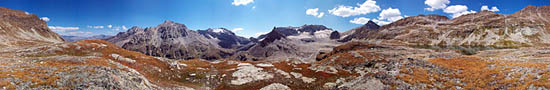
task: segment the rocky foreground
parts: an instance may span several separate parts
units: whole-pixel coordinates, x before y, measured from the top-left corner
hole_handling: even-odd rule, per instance
[[[521,89],[546,90],[550,89],[550,47],[543,44],[528,43],[524,46],[520,43],[507,42],[501,45],[510,45],[514,48],[464,50],[460,48],[424,48],[408,44],[424,38],[405,37],[418,35],[401,33],[401,31],[413,31],[421,29],[409,30],[400,30],[399,27],[385,28],[400,23],[405,23],[410,19],[416,19],[434,20],[434,16],[419,16],[398,21],[387,26],[380,27],[373,23],[368,23],[364,26],[342,34],[346,38],[337,41],[353,41],[351,42],[335,42],[338,32],[318,26],[279,28],[252,46],[254,50],[268,49],[272,51],[240,53],[235,55],[252,56],[256,54],[268,54],[274,52],[282,52],[301,50],[292,54],[299,54],[307,50],[287,48],[297,43],[310,43],[304,45],[311,45],[323,42],[331,42],[327,45],[317,46],[321,48],[333,48],[324,52],[303,55],[312,59],[294,58],[271,58],[276,60],[262,60],[222,59],[219,53],[204,55],[199,53],[198,57],[214,55],[211,60],[197,59],[184,60],[180,59],[167,59],[174,55],[181,55],[182,51],[177,54],[166,54],[160,55],[168,58],[154,57],[152,47],[146,48],[140,47],[148,45],[160,45],[153,48],[167,48],[159,46],[177,44],[148,41],[179,39],[183,42],[192,41],[196,43],[203,43],[203,46],[192,46],[187,48],[198,49],[206,52],[222,52],[208,47],[223,48],[240,48],[238,42],[222,42],[231,44],[217,47],[221,41],[233,36],[224,29],[211,29],[203,31],[195,31],[187,30],[184,25],[175,23],[169,21],[154,28],[146,29],[134,28],[111,39],[125,42],[121,46],[102,40],[87,40],[71,42],[66,42],[58,35],[49,30],[45,22],[39,20],[36,15],[28,15],[21,11],[0,8],[1,15],[0,22],[0,42],[0,89],[14,90],[43,89],[106,89],[129,90],[175,89],[180,90],[228,90],[378,90],[396,89],[401,90],[434,89],[467,89],[471,90],[504,89]],[[546,23],[546,19],[539,19],[542,25],[518,22],[522,29],[515,28],[491,27],[493,29],[475,29],[458,33],[457,30],[448,30],[456,34],[443,34],[447,35],[460,35],[455,39],[480,40],[471,38],[484,33],[496,38],[493,31],[503,31],[501,34],[504,40],[524,40],[513,38],[527,37],[523,34],[537,35],[528,42],[545,42]],[[538,19],[540,15],[532,16],[545,8],[529,7],[513,15],[518,20]],[[500,15],[484,11],[476,14],[465,15],[497,16],[496,21],[502,20],[507,21],[510,17],[506,16],[504,20]],[[452,23],[436,21],[440,24],[446,25],[458,22],[462,19],[453,19]],[[422,20],[418,20],[412,24],[406,26],[420,26]],[[486,43],[480,46],[499,46],[499,43]],[[172,33],[157,35],[156,32],[175,32],[179,34]],[[286,35],[293,30],[297,30],[302,32]],[[391,36],[383,37],[372,33],[386,34]],[[154,40],[139,36],[155,36]],[[179,33],[196,37],[182,37]],[[211,38],[197,37],[210,34]],[[136,46],[136,49],[122,49]],[[457,44],[456,40],[450,40],[453,44]],[[192,40],[206,40],[206,42],[196,41]],[[475,42],[467,42],[469,46]],[[208,39],[215,39],[210,43]],[[529,30],[525,27],[534,27]],[[539,33],[530,33],[532,30]],[[142,44],[147,41],[151,44]],[[523,15],[530,18],[519,17]],[[235,41],[246,40],[242,38]],[[143,49],[148,52],[139,51]],[[490,38],[485,40],[494,40]],[[284,55],[280,57],[293,55]]]
[[[109,42],[98,40],[80,41],[0,51],[0,89],[7,89],[190,89],[250,89],[273,90],[291,89],[296,90],[315,90],[338,89],[352,90],[365,89],[488,89],[550,89],[550,72],[548,47],[531,47],[512,49],[501,49],[481,51],[474,55],[469,56],[460,54],[457,50],[441,50],[414,48],[406,46],[378,45],[356,42],[352,42],[335,48],[332,52],[317,56],[320,61],[311,63],[306,63],[299,60],[284,60],[273,62],[263,61],[259,62],[227,60],[210,61],[197,59],[193,60],[175,60],[148,56],[132,51],[125,50]]]

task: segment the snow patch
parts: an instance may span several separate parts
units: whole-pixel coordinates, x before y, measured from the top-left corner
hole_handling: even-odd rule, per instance
[[[270,64],[265,64],[261,63],[263,64],[256,64],[256,66],[263,67],[274,67],[274,65]]]
[[[261,90],[291,90],[288,86],[278,83],[273,83],[260,89]]]
[[[312,36],[308,33],[301,33],[298,35],[292,36],[288,36],[288,38],[293,39],[301,39],[308,38],[312,38]]]
[[[219,33],[223,33],[225,31],[222,29],[213,29],[213,32]]]
[[[311,78],[303,76],[301,73],[292,72],[289,74],[291,74],[296,78],[302,79],[302,81],[307,83],[311,83],[316,80],[314,79],[316,78]]]
[[[315,37],[318,38],[329,38],[331,33],[334,31],[332,30],[320,30],[322,31],[318,31],[314,33]]]
[[[282,75],[286,77],[284,78],[291,78],[290,74],[289,73],[276,68],[274,69],[276,73],[282,74]]]

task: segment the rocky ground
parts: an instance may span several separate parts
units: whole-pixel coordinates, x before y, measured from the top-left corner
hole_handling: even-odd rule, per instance
[[[148,56],[135,52],[122,49],[110,43],[99,40],[87,40],[49,45],[5,50],[0,53],[0,89],[133,89],[194,89],[205,90],[214,89],[223,90],[227,89],[268,90],[325,90],[329,89],[352,90],[363,90],[400,89],[404,90],[417,89],[550,89],[550,75],[548,61],[548,48],[540,47],[528,47],[513,49],[500,49],[480,51],[474,55],[463,55],[457,50],[441,50],[417,48],[406,46],[387,45],[352,42],[337,47],[331,52],[319,55],[316,62],[302,62],[301,60],[257,61],[220,60],[214,61],[196,59],[192,60],[177,60]]]

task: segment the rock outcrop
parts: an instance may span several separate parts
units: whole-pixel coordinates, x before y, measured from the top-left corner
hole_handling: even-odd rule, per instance
[[[24,11],[16,10],[0,7],[0,48],[4,47],[19,46],[39,45],[43,44],[60,43],[65,41],[57,34],[49,29],[47,23],[39,19],[36,15],[27,13]]]

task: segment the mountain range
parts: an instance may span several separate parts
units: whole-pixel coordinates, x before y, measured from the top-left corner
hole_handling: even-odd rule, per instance
[[[106,36],[90,37],[96,40],[82,40],[78,37],[68,36],[64,39],[48,28],[47,22],[40,20],[36,15],[0,7],[0,89],[104,89],[149,90],[153,89],[204,90],[328,90],[394,90],[455,89],[489,90],[494,89],[516,89],[547,90],[550,86],[550,60],[548,41],[550,6],[528,6],[512,15],[503,15],[488,11],[473,13],[450,19],[444,16],[434,15],[422,15],[407,17],[389,24],[381,26],[371,21],[361,26],[342,33],[322,25],[305,25],[297,27],[275,27],[268,33],[255,38],[244,38],[224,28],[211,28],[204,30],[191,30],[185,25],[168,20],[154,27],[143,28],[135,26],[126,31],[110,37]],[[480,46],[484,50],[478,50],[473,54],[461,54],[462,48],[424,48],[416,46],[447,46],[451,47]],[[491,47],[507,47],[503,49]]]
[[[306,25],[299,27],[274,27],[271,33],[262,35],[258,38],[245,38],[237,35],[231,31],[224,28],[218,28],[203,30],[190,30],[183,24],[176,23],[172,21],[165,21],[164,23],[154,27],[144,29],[137,27],[132,27],[126,32],[122,32],[105,40],[114,43],[123,48],[130,50],[141,52],[147,55],[163,57],[173,59],[193,59],[197,58],[211,60],[229,58],[237,60],[262,60],[267,59],[272,60],[279,59],[284,60],[288,57],[303,58],[313,58],[322,49],[329,49],[339,44],[335,41],[340,37],[338,32],[321,25]]]
[[[539,7],[533,6],[528,6],[523,9],[511,15],[505,15],[499,14],[489,11],[483,11],[475,13],[463,15],[459,17],[451,19],[444,16],[434,15],[423,15],[408,17],[380,27],[373,26],[372,28],[362,28],[365,27],[369,27],[368,22],[365,26],[352,30],[355,31],[349,38],[358,39],[375,42],[383,42],[406,45],[428,45],[451,46],[482,46],[505,47],[513,47],[536,46],[545,45],[549,44],[548,29],[550,26],[547,26],[550,22],[547,18],[550,18],[550,13],[546,12],[546,11],[550,10],[550,6],[543,6]]]
[[[70,42],[74,41],[87,40],[98,39],[102,40],[100,39],[105,39],[111,37],[110,35],[101,35],[85,36],[75,36],[65,35],[61,35],[61,36],[65,41],[69,41]]]

